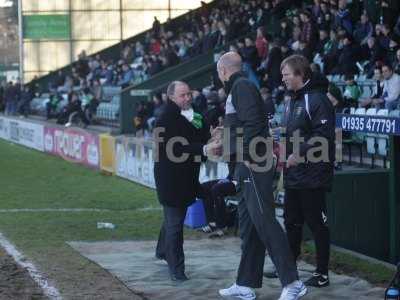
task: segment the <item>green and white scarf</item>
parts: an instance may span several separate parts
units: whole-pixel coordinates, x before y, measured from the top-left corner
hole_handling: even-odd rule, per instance
[[[188,121],[192,123],[193,126],[197,129],[198,129],[202,128],[203,124],[202,116],[194,111],[191,107],[190,109],[186,110],[182,110],[181,113]]]

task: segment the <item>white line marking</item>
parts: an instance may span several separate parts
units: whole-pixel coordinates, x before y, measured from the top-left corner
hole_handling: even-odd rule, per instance
[[[62,298],[58,290],[50,284],[42,274],[38,270],[33,263],[28,260],[22,253],[18,251],[14,245],[4,237],[2,233],[0,233],[0,246],[2,246],[9,255],[11,255],[18,265],[27,270],[32,278],[39,286],[48,297],[53,300],[61,300]]]
[[[123,212],[130,211],[137,211],[141,212],[146,211],[158,211],[163,209],[160,207],[143,207],[145,208],[129,209],[118,209],[114,210],[110,209],[80,208],[58,208],[60,209],[54,208],[40,208],[36,209],[32,208],[10,209],[0,209],[0,213],[11,213],[32,212],[114,212],[125,211]]]

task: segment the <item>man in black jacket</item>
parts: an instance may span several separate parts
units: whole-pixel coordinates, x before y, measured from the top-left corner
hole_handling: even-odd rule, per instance
[[[228,96],[226,104],[226,117],[230,114],[231,124],[235,124],[237,135],[233,134],[230,139],[243,140],[242,146],[238,143],[234,151],[237,155],[237,163],[235,167],[235,178],[241,191],[241,199],[238,209],[240,234],[242,241],[242,254],[236,281],[231,287],[218,291],[221,296],[251,300],[256,298],[253,288],[258,288],[262,287],[264,261],[266,248],[277,269],[283,289],[280,300],[295,300],[306,294],[307,289],[302,282],[298,280],[297,269],[285,233],[275,217],[275,209],[273,204],[272,181],[273,174],[272,169],[272,140],[269,135],[268,123],[264,103],[255,85],[242,74],[242,62],[240,56],[234,52],[228,52],[221,57],[217,65],[219,77],[224,84]]]
[[[321,287],[329,285],[328,271],[330,239],[327,218],[325,197],[332,184],[335,152],[335,115],[333,106],[327,96],[327,85],[325,80],[317,80],[312,74],[308,61],[304,56],[293,55],[282,62],[281,68],[284,82],[288,90],[293,91],[293,96],[286,109],[285,115],[286,129],[286,150],[287,160],[284,172],[285,197],[284,212],[284,218],[288,239],[295,259],[299,258],[301,246],[303,225],[305,221],[313,233],[316,247],[317,269],[311,278],[305,284],[310,286]]]
[[[159,201],[163,207],[164,215],[164,221],[160,233],[156,251],[156,258],[167,261],[172,281],[184,281],[188,279],[185,274],[183,243],[183,225],[187,209],[195,200],[199,190],[199,176],[200,164],[205,155],[220,147],[217,142],[206,144],[209,137],[209,132],[203,121],[195,116],[191,118],[185,116],[180,112],[189,110],[191,106],[191,92],[188,85],[183,82],[175,81],[168,86],[167,93],[169,98],[162,113],[156,123],[154,131],[156,154],[154,169],[155,182]]]

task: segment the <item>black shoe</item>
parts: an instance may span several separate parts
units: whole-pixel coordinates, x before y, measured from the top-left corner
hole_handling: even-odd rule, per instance
[[[189,280],[189,279],[184,273],[182,274],[171,274],[171,280],[175,282],[183,282]]]
[[[321,288],[324,287],[329,286],[329,279],[328,275],[324,275],[319,273],[313,273],[312,277],[305,282],[305,285],[308,286]]]
[[[264,277],[274,279],[274,278],[278,278],[277,272],[275,271],[271,271],[269,272],[264,272],[263,275]]]

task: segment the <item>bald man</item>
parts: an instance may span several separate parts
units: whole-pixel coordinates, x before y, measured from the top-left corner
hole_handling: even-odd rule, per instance
[[[159,201],[163,207],[164,219],[156,249],[156,257],[161,260],[165,260],[168,264],[172,281],[188,281],[185,271],[183,244],[183,225],[187,209],[195,200],[200,188],[199,177],[200,164],[203,158],[212,151],[214,144],[205,145],[210,136],[209,131],[201,117],[191,111],[191,92],[189,87],[185,82],[175,81],[168,86],[167,92],[168,100],[163,111],[157,120],[154,132],[156,155],[154,167],[154,174],[157,193]]]
[[[297,268],[289,247],[285,233],[275,217],[275,210],[273,202],[272,184],[273,174],[272,167],[272,140],[270,139],[267,118],[264,103],[257,88],[242,72],[242,62],[240,56],[234,52],[228,52],[222,56],[218,62],[217,69],[220,80],[224,83],[225,89],[228,96],[226,104],[225,120],[237,128],[236,133],[242,132],[243,142],[241,148],[237,142],[238,136],[231,133],[230,139],[234,141],[230,145],[237,144],[235,153],[239,154],[235,171],[235,178],[239,184],[241,192],[241,200],[239,204],[239,225],[242,242],[242,253],[236,281],[231,287],[218,291],[221,296],[233,297],[249,300],[257,298],[253,289],[262,287],[264,261],[266,249],[276,267],[283,289],[279,300],[295,300],[306,294],[307,289],[302,282],[298,280]],[[271,144],[268,147],[268,140]]]

